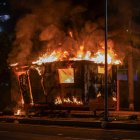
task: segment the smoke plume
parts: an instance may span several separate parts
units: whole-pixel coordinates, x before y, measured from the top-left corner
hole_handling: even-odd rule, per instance
[[[25,0],[18,4],[17,5],[16,0],[13,0],[15,7],[24,8],[29,10],[30,12],[26,14],[19,19],[17,23],[15,31],[16,31],[16,38],[13,44],[13,48],[9,56],[8,62],[13,63],[18,62],[24,64],[37,58],[41,53],[45,53],[56,49],[60,49],[63,51],[69,51],[73,55],[74,50],[78,50],[80,45],[84,45],[85,50],[90,50],[95,53],[99,48],[103,47],[102,43],[104,42],[104,9],[99,9],[95,6],[93,1],[88,0],[88,1],[75,2],[70,0],[62,0],[58,1],[54,0],[47,0],[34,1],[32,0],[29,2]],[[109,42],[113,48],[120,56],[124,56],[124,52],[126,52],[127,47],[129,44],[129,34],[128,30],[130,26],[129,22],[132,16],[133,12],[131,9],[131,3],[122,1],[112,0],[114,1],[110,1],[109,8],[109,20],[108,18],[109,33],[108,31]],[[91,2],[94,5],[91,9]],[[100,0],[100,5],[102,1]],[[97,4],[97,2],[94,3]],[[101,8],[101,6],[98,7]]]

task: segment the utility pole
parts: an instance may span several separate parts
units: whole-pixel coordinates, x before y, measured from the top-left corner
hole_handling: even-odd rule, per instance
[[[108,51],[107,50],[107,45],[108,35],[107,20],[107,10],[108,12],[107,7],[107,0],[105,0],[105,76],[104,74],[105,78],[105,84],[104,99],[104,117],[102,123],[101,121],[101,126],[102,128],[106,128],[107,127],[108,117],[108,69],[107,54]]]
[[[107,20],[108,14],[107,16],[108,10],[108,4],[107,0],[105,0],[105,89],[104,104],[104,121],[108,121],[108,65],[107,58],[108,48],[107,50],[108,46],[107,42],[108,38],[108,29],[107,24],[108,26]]]
[[[108,12],[107,7],[107,0],[105,0],[105,76],[104,74],[105,78],[105,82],[104,80],[105,85],[104,98],[104,117],[102,123],[101,121],[101,126],[102,128],[106,128],[107,127],[108,117],[108,70],[107,55],[107,51],[108,53],[107,49],[107,45],[108,35],[107,20],[107,10]]]
[[[130,111],[134,111],[134,84],[133,73],[134,75],[133,70],[134,72],[133,63],[133,48],[132,33],[132,16],[129,22],[129,27],[128,31],[129,35],[128,33],[130,43],[131,51],[129,55],[128,56],[128,87],[129,91],[128,95],[129,105],[129,109]]]

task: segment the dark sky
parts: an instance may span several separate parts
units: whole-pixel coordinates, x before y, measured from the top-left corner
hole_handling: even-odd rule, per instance
[[[17,15],[31,12],[34,8],[38,8],[42,6],[44,2],[45,4],[46,2],[46,0],[23,0],[19,2],[18,0],[11,0],[11,2],[10,0],[11,4],[14,14],[16,14]],[[56,3],[54,4],[61,2],[61,3],[63,2],[67,3],[65,2],[70,3],[68,4],[72,7],[80,5],[81,6],[85,7],[88,11],[89,12],[94,11],[98,11],[97,13],[99,14],[100,13],[104,10],[103,9],[104,0],[58,0],[60,1],[56,0],[48,0],[52,2],[52,3]],[[16,12],[18,11],[19,13]]]
[[[36,10],[40,8],[46,8],[47,10],[47,6],[41,7],[45,4],[43,3],[47,3],[47,1],[55,4],[60,2],[63,3],[63,2],[66,3],[66,1],[69,5],[69,11],[72,10],[73,10],[73,8],[77,6],[81,6],[85,8],[86,9],[82,14],[88,18],[92,19],[96,18],[100,16],[104,16],[104,6],[105,0],[48,0],[50,1],[46,0],[21,0],[19,3],[19,0],[10,0],[11,6],[11,8],[15,17],[18,19],[18,18],[23,16],[28,13],[33,13],[34,10],[36,9]],[[135,17],[136,16],[138,17],[140,13],[139,10],[140,5],[140,1],[138,0],[108,0],[108,6],[109,16],[116,16],[122,20],[121,17],[126,18],[130,17],[131,16]],[[59,4],[58,5],[59,7]],[[45,13],[45,10],[44,11]]]
[[[38,0],[21,0],[19,3],[19,0],[10,0],[11,8],[15,23],[16,25],[17,21],[28,14],[35,14],[40,12],[42,14],[38,16],[44,15],[45,18],[45,13],[47,16],[47,9],[51,9],[51,13],[54,9],[54,11],[59,13],[61,17],[60,17],[62,22],[66,23],[66,25],[70,25],[71,26],[71,13],[77,14],[77,16],[79,19],[79,23],[76,20],[77,24],[81,24],[79,27],[82,26],[82,21],[83,20],[88,20],[95,21],[96,19],[103,18],[105,14],[105,9],[104,3],[105,5],[105,0]],[[127,26],[125,27],[126,29],[129,24],[130,20],[133,20],[136,24],[140,24],[140,11],[139,9],[140,5],[140,1],[138,0],[108,0],[108,24],[110,28],[108,29],[112,30],[115,28],[122,28],[122,26]],[[60,11],[61,7],[65,7],[67,8],[62,8],[65,12],[65,14],[60,13]],[[57,14],[55,14],[55,16],[60,16]]]

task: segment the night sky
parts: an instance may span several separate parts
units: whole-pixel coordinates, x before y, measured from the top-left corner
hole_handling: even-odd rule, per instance
[[[104,3],[105,5],[105,0],[47,0],[49,1],[43,0],[39,0],[41,1],[35,0],[23,0],[19,2],[18,0],[11,0],[10,3],[12,13],[15,23],[16,24],[18,20],[28,14],[36,14],[37,10],[39,12],[42,8],[42,15],[46,13],[48,8],[48,4],[50,6],[49,8],[53,10],[57,12],[56,6],[59,9],[60,6],[60,10],[63,4],[63,7],[68,7],[65,9],[65,13],[62,18],[61,16],[61,21],[65,23],[69,26],[71,26],[71,20],[70,22],[71,14],[74,10],[75,11],[79,19],[81,15],[82,20],[88,20],[95,21],[97,18],[104,17],[105,11],[104,7],[105,9]],[[139,0],[113,0],[108,0],[108,25],[110,30],[112,30],[115,28],[122,28],[122,26],[127,26],[123,28],[127,28],[129,25],[129,21],[132,20],[137,24],[139,24],[140,22],[140,12],[139,10],[140,4]],[[76,7],[80,7],[79,9]],[[77,26],[81,26],[83,25],[79,25]],[[81,24],[83,23],[78,23]]]

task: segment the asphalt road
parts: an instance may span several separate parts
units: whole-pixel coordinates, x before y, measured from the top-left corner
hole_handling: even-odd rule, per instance
[[[69,127],[58,126],[36,125],[23,124],[9,123],[0,123],[0,140],[112,140],[140,140],[140,132],[138,131],[119,130],[114,130],[87,128]]]

